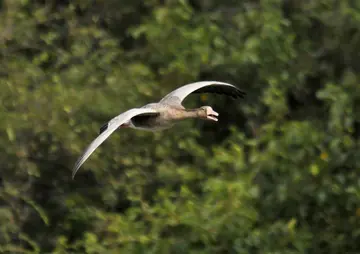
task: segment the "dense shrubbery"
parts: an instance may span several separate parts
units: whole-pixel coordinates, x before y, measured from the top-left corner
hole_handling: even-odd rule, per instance
[[[360,253],[360,179],[359,175],[360,93],[359,77],[360,27],[360,7],[357,1],[337,1],[331,0],[309,1],[284,0],[236,1],[194,0],[190,1],[94,1],[42,1],[4,0],[0,3],[0,66],[0,156],[1,162],[0,195],[0,252],[15,253],[256,253]],[[84,165],[75,179],[71,181],[71,170],[75,160],[96,135],[101,124],[126,109],[157,100],[176,87],[198,80],[219,80],[232,83],[247,91],[248,95],[244,101],[232,101],[218,95],[192,96],[184,103],[190,107],[210,105],[221,114],[219,124],[196,121],[187,121],[172,129],[155,134],[130,130],[116,133],[99,148]]]

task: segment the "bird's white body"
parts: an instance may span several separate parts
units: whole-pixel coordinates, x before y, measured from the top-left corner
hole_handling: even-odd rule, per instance
[[[157,103],[151,103],[139,108],[133,108],[115,117],[103,126],[101,127],[99,136],[87,147],[82,155],[77,161],[74,167],[72,176],[73,178],[80,167],[94,151],[101,144],[117,129],[121,127],[127,127],[139,130],[154,131],[158,131],[170,128],[176,123],[184,119],[191,118],[198,118],[217,121],[218,113],[213,110],[210,106],[206,106],[196,109],[186,109],[182,106],[182,102],[189,94],[206,92],[213,93],[221,93],[235,98],[239,97],[240,98],[244,97],[245,93],[234,86],[227,83],[215,81],[201,81],[182,86],[168,94]]]

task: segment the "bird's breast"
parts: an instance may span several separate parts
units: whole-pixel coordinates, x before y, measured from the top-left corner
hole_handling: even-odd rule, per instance
[[[159,114],[157,115],[143,115],[137,116],[132,118],[131,121],[135,128],[139,129],[160,130],[169,128],[173,125],[169,118],[167,114],[167,112],[159,112]]]

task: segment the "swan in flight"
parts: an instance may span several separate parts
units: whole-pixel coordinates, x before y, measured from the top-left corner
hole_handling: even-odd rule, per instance
[[[152,131],[158,131],[170,128],[176,123],[182,120],[192,118],[196,118],[213,121],[218,121],[217,117],[220,115],[209,106],[204,106],[194,109],[187,109],[182,105],[182,101],[189,95],[195,93],[215,93],[233,97],[234,99],[239,98],[243,98],[247,94],[235,86],[228,83],[213,81],[202,81],[198,82],[192,83],[183,86],[175,90],[168,94],[156,103],[151,103],[139,108],[134,108],[124,112],[112,119],[100,128],[99,135],[85,150],[76,162],[73,170],[72,179],[81,166],[95,150],[99,146],[118,128],[129,128]]]

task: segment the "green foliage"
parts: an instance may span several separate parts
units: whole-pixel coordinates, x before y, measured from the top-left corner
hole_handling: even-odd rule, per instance
[[[151,1],[39,1],[5,0],[0,2],[0,102],[0,158],[2,162],[0,177],[0,253],[9,253],[298,253],[359,253],[360,229],[360,148],[360,81],[358,60],[360,49],[360,7],[356,1],[287,1],[279,0],[243,1],[187,0]],[[83,150],[96,136],[100,126],[114,116],[128,109],[158,100],[176,87],[198,80],[218,80],[230,82],[247,91],[247,99],[240,101],[231,101],[221,96],[212,95],[192,96],[184,102],[187,107],[211,105],[221,114],[218,124],[188,120],[169,130],[157,133],[126,130],[113,134],[85,163],[73,182],[71,175],[72,165]]]

